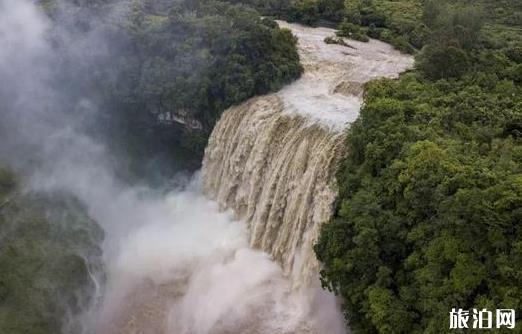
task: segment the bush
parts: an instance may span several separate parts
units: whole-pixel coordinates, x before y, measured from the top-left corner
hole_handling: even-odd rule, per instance
[[[338,36],[347,37],[354,33],[359,33],[360,31],[360,27],[354,24],[347,21],[348,20],[342,20],[344,21],[340,23],[337,28],[338,30],[336,33]]]
[[[354,33],[349,37],[351,38],[358,41],[364,42],[368,42],[369,40],[368,36],[361,32],[357,32],[359,33]]]
[[[401,35],[399,36],[393,37],[390,42],[394,47],[401,51],[405,53],[414,53],[415,49],[412,46],[408,41],[407,37]]]
[[[307,0],[301,0],[293,4],[289,11],[288,17],[289,21],[294,22],[298,22],[306,24],[314,27],[321,17],[317,3],[313,1]]]
[[[331,36],[324,38],[324,42],[327,44],[336,44],[344,46],[350,46],[342,39],[344,38],[336,37],[329,37]]]
[[[411,45],[415,48],[417,49],[421,49],[428,41],[431,32],[427,26],[423,24],[420,24],[416,26],[416,27],[409,35],[408,40]]]
[[[366,36],[363,30],[358,26],[345,20],[338,25],[338,30],[336,33],[337,36],[351,38],[355,40],[366,42],[370,41],[369,40],[368,36]]]
[[[522,45],[513,45],[509,47],[508,47],[506,51],[506,54],[510,60],[516,63],[522,63]]]
[[[423,49],[423,51],[418,55],[417,68],[427,77],[433,80],[436,80],[444,78],[456,78],[467,72],[469,68],[469,58],[465,51],[459,48],[449,46],[445,48],[430,45]]]

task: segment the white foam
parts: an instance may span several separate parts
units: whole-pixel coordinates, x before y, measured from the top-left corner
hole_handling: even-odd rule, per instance
[[[298,39],[298,50],[305,72],[301,78],[278,93],[284,101],[286,112],[295,113],[306,116],[313,122],[318,122],[335,130],[342,130],[357,118],[362,104],[362,97],[358,93],[342,92],[335,91],[337,86],[344,83],[348,83],[355,87],[360,87],[365,83],[373,79],[384,77],[394,78],[413,65],[413,57],[401,53],[388,44],[373,39],[366,43],[345,39],[350,46],[344,46],[336,44],[326,44],[323,39],[335,36],[335,30],[327,28],[314,28],[278,21],[280,27],[290,29]]]

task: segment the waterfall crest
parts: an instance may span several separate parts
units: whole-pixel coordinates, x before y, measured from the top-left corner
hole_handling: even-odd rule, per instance
[[[277,93],[255,98],[225,111],[214,129],[205,152],[202,171],[203,189],[207,196],[217,201],[221,209],[233,209],[238,219],[247,222],[251,246],[266,251],[281,265],[285,274],[291,276],[295,287],[310,282],[318,273],[318,265],[313,252],[313,245],[317,239],[320,225],[331,217],[336,197],[335,169],[342,151],[344,131],[349,123],[355,120],[361,107],[363,84],[372,79],[380,77],[394,77],[412,65],[412,57],[401,54],[384,43],[373,40],[368,43],[348,41],[348,46],[326,44],[323,39],[334,34],[333,30],[325,28],[311,28],[279,21],[280,26],[291,29],[298,38],[299,55],[306,71],[301,79]]]

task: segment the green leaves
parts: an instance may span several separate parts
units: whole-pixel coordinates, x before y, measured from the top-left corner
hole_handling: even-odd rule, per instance
[[[407,311],[407,307],[400,300],[396,298],[390,290],[376,287],[371,287],[368,292],[369,310],[369,319],[372,323],[378,329],[380,333],[409,333],[414,315]]]
[[[338,173],[340,203],[335,219],[324,225],[315,250],[324,267],[321,273],[322,281],[343,297],[345,314],[354,333],[446,333],[447,311],[453,307],[521,308],[522,295],[522,226],[522,148],[519,133],[522,110],[522,89],[519,83],[503,73],[514,65],[503,50],[480,49],[480,63],[468,64],[478,70],[473,73],[459,73],[459,78],[430,81],[416,72],[405,74],[398,80],[377,80],[366,85],[365,102],[359,118],[351,127],[346,140],[347,152]],[[443,71],[450,71],[456,59],[439,63]],[[453,56],[439,49],[442,58]],[[428,60],[429,67],[435,64],[433,60]]]

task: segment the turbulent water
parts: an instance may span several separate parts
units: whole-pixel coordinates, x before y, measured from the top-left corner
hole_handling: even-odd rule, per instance
[[[412,65],[412,58],[394,50],[387,44],[374,40],[368,43],[347,41],[348,46],[325,44],[323,38],[334,35],[334,31],[326,28],[311,28],[279,21],[282,27],[289,28],[298,37],[300,57],[305,69],[303,77],[276,94],[255,98],[226,111],[212,133],[203,162],[203,180],[205,193],[220,204],[220,208],[232,208],[238,218],[248,224],[250,246],[265,251],[282,266],[285,274],[291,277],[294,286],[306,286],[316,281],[318,265],[312,248],[319,231],[320,224],[328,220],[331,216],[336,195],[335,169],[342,150],[344,128],[357,117],[362,101],[363,83],[378,77],[394,77]]]
[[[325,292],[316,290],[313,301],[308,294],[294,292],[289,281],[278,266],[266,253],[251,249],[247,241],[247,232],[244,223],[233,219],[231,211],[219,212],[217,204],[201,195],[200,186],[196,183],[185,191],[169,195],[165,201],[149,203],[136,203],[136,208],[130,210],[133,215],[145,207],[151,215],[144,218],[148,223],[132,231],[120,242],[120,252],[113,262],[109,263],[111,280],[101,313],[95,320],[96,333],[108,333],[241,334],[342,333],[343,325],[334,299]]]
[[[318,226],[330,217],[336,194],[334,177],[335,167],[342,143],[342,134],[328,130],[318,125],[307,124],[307,120],[303,117],[286,115],[284,104],[278,96],[272,95],[251,100],[226,112],[216,127],[207,148],[203,168],[204,191],[219,202],[222,208],[233,208],[238,218],[247,222],[251,246],[268,252],[283,268],[286,275],[294,272],[295,276],[306,279],[309,273],[317,273],[316,263],[311,246],[316,238]]]

